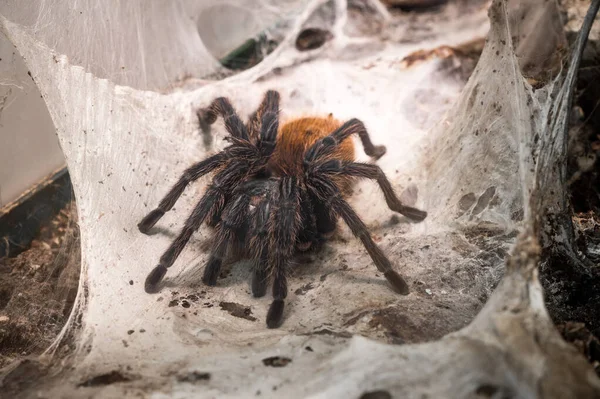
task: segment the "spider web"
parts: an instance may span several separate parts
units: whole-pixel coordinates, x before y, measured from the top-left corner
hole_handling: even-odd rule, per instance
[[[528,288],[528,307],[543,327],[549,325],[537,279],[514,272],[503,278],[505,263],[519,233],[533,231],[542,205],[540,187],[554,176],[543,167],[552,163],[551,144],[556,146],[556,136],[545,133],[563,77],[546,73],[555,67],[551,54],[564,41],[555,3],[535,0],[524,6],[498,0],[491,4],[480,1],[456,1],[431,14],[391,14],[377,2],[336,1],[238,2],[108,2],[89,0],[75,3],[43,1],[32,11],[16,1],[0,6],[2,30],[22,54],[46,102],[67,160],[77,202],[82,250],[82,274],[76,306],[64,331],[43,358],[55,365],[45,389],[47,395],[117,397],[139,394],[157,397],[244,397],[251,395],[294,397],[359,397],[363,392],[385,387],[401,397],[418,397],[422,394],[466,396],[474,390],[480,364],[465,360],[476,350],[464,343],[471,337],[489,341],[484,332],[489,314],[501,304],[519,302],[522,289]],[[188,165],[224,148],[224,128],[219,121],[208,149],[198,130],[195,110],[218,96],[228,96],[241,115],[250,115],[268,88],[281,91],[282,120],[298,115],[330,112],[340,119],[361,118],[369,130],[374,143],[387,145],[388,153],[377,162],[406,201],[428,211],[427,221],[413,225],[389,211],[375,183],[361,181],[350,201],[399,272],[410,282],[411,294],[402,298],[394,294],[345,225],[316,260],[294,265],[283,327],[268,331],[263,324],[271,298],[252,299],[248,283],[249,270],[244,261],[231,266],[215,288],[200,285],[200,274],[208,256],[209,232],[201,228],[166,276],[167,287],[155,296],[143,292],[143,281],[183,222],[209,180],[203,179],[186,191],[174,209],[161,220],[159,233],[145,237],[135,227]],[[281,39],[277,48],[256,66],[234,75],[222,68],[216,58],[263,29],[272,29]],[[334,38],[315,51],[299,52],[293,44],[305,27],[327,27]],[[487,36],[485,47],[472,74],[466,48]],[[224,39],[206,27],[228,14],[232,37]],[[473,372],[459,381],[443,370],[455,361]],[[504,384],[536,385],[529,380],[507,381],[496,371],[489,372]],[[418,384],[422,375],[445,375],[438,381]],[[106,375],[118,375],[117,383],[93,384]],[[285,367],[271,368],[276,355]],[[458,330],[446,341],[434,341]]]

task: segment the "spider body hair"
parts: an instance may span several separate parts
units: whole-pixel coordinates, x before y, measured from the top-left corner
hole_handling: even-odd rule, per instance
[[[280,127],[278,134],[276,147],[269,161],[268,166],[273,172],[279,176],[300,176],[304,174],[303,164],[305,155],[309,148],[313,145],[320,139],[322,139],[340,127],[342,123],[331,115],[326,117],[310,116],[292,119],[288,121]],[[355,157],[355,150],[353,142],[349,136],[331,153],[331,158],[349,161],[353,161]]]
[[[249,248],[240,252],[252,260],[252,292],[255,297],[265,296],[268,282],[272,280],[273,301],[267,314],[267,327],[277,328],[283,320],[284,300],[287,295],[287,273],[296,253],[310,249],[318,250],[336,228],[338,219],[343,220],[354,234],[363,244],[378,270],[382,272],[395,291],[405,295],[409,290],[405,281],[393,268],[390,261],[372,239],[365,224],[345,200],[356,180],[363,178],[376,180],[390,209],[416,221],[426,218],[426,212],[402,204],[382,170],[376,165],[355,162],[355,147],[350,135],[358,135],[366,154],[377,160],[386,153],[385,146],[374,146],[363,123],[357,119],[342,122],[331,116],[294,118],[279,127],[279,93],[268,90],[259,107],[244,125],[226,97],[217,98],[208,107],[198,111],[200,126],[204,133],[210,133],[210,127],[220,115],[224,119],[230,145],[221,152],[195,164],[188,168],[155,209],[143,218],[138,227],[142,233],[147,233],[175,203],[189,183],[208,173],[213,173],[212,181],[185,223],[180,233],[162,255],[158,264],[147,277],[145,285],[146,292],[154,292],[195,231],[204,223],[214,228],[215,236],[210,256],[204,271],[203,281],[208,285],[216,285],[222,263],[228,249],[238,248],[245,243]]]

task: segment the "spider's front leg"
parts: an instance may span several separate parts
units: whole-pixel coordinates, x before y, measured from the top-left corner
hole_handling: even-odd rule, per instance
[[[253,216],[253,221],[251,227],[249,244],[252,249],[252,292],[254,297],[263,297],[266,293],[269,275],[268,270],[268,264],[269,260],[268,256],[269,234],[268,225],[270,206],[269,206],[271,198],[268,193],[259,203]]]
[[[211,253],[203,275],[203,282],[210,286],[216,285],[223,259],[227,250],[230,241],[239,237],[239,234],[248,229],[249,211],[250,203],[253,197],[262,195],[267,188],[263,181],[259,180],[251,180],[241,184],[233,193],[232,198],[223,209],[221,221],[217,226],[215,239]]]
[[[271,213],[272,221],[269,227],[269,268],[273,275],[273,299],[268,312],[266,321],[268,328],[276,328],[281,325],[284,307],[284,301],[288,291],[286,274],[288,265],[293,255],[299,227],[300,198],[297,179],[292,177],[281,178],[272,203],[273,209]]]
[[[161,257],[159,263],[151,272],[148,276],[145,282],[145,288],[146,292],[156,292],[158,283],[164,278],[167,271],[179,256],[193,234],[201,225],[207,216],[215,212],[221,212],[224,206],[227,193],[231,191],[231,187],[235,187],[246,175],[249,171],[250,166],[246,160],[236,160],[231,162],[215,176],[211,184],[186,221],[182,230]]]
[[[164,215],[168,211],[172,208],[187,186],[192,182],[220,167],[225,164],[227,157],[227,149],[219,153],[193,165],[185,170],[177,182],[160,202],[158,207],[145,216],[138,224],[138,228],[143,234],[148,234],[150,230]]]

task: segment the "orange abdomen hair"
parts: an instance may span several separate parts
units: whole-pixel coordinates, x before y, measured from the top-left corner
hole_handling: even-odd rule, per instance
[[[276,147],[269,161],[269,169],[276,175],[301,175],[302,171],[304,155],[307,150],[318,140],[328,135],[341,126],[343,123],[329,115],[328,117],[303,117],[291,120],[282,125],[279,129]],[[336,151],[332,155],[332,157],[343,161],[353,161],[355,158],[354,144],[350,137],[343,141]]]

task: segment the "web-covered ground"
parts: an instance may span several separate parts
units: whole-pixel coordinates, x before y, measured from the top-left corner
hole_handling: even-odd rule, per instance
[[[501,284],[495,296],[504,300],[489,303],[476,321],[460,333],[425,345],[392,345],[432,341],[467,326],[480,311],[503,275],[507,254],[533,213],[527,201],[535,182],[539,132],[552,87],[535,92],[521,74],[515,54],[506,5],[498,0],[490,11],[492,29],[476,69],[466,85],[473,61],[457,48],[484,38],[488,29],[487,2],[456,2],[429,16],[397,17],[372,7],[373,18],[381,20],[381,28],[367,34],[346,10],[346,2],[313,1],[303,9],[280,46],[256,67],[221,81],[190,80],[193,90],[182,84],[167,93],[164,87],[143,90],[98,77],[80,65],[86,63],[54,50],[52,39],[44,35],[45,25],[30,29],[3,18],[4,29],[23,54],[48,103],[70,170],[77,201],[82,244],[83,275],[74,314],[53,350],[73,347],[65,369],[52,369],[50,381],[27,387],[30,395],[54,396],[243,397],[250,395],[294,397],[358,397],[364,392],[385,389],[403,397],[452,392],[462,397],[489,392],[486,377],[499,386],[494,392],[520,392],[545,375],[539,370],[511,381],[507,376],[512,357],[491,368],[490,359],[498,359],[506,341],[487,347],[495,333],[511,330],[518,337],[527,336],[510,317],[522,311],[534,314],[540,329],[547,325],[541,290],[525,259]],[[340,119],[357,117],[364,121],[375,143],[387,145],[388,152],[378,163],[405,199],[430,212],[425,222],[411,225],[388,210],[376,185],[367,181],[358,185],[350,202],[370,228],[374,238],[412,287],[409,296],[394,295],[360,244],[344,226],[316,259],[298,261],[291,278],[283,326],[275,330],[266,329],[264,321],[270,298],[252,299],[249,287],[249,269],[241,262],[226,267],[216,287],[203,287],[199,277],[208,255],[209,230],[201,229],[169,271],[165,287],[158,295],[145,294],[143,281],[181,225],[209,180],[204,179],[188,189],[174,208],[159,223],[156,235],[144,236],[135,227],[188,165],[223,147],[224,130],[218,123],[210,146],[199,133],[195,110],[218,96],[228,96],[241,115],[250,115],[268,88],[281,91],[282,119],[309,113],[333,114]],[[333,39],[314,51],[297,52],[293,40],[310,22],[330,25]],[[504,312],[492,335],[484,334],[485,320],[505,303]],[[452,363],[473,371],[461,375],[445,372]],[[527,349],[542,359],[544,351],[534,345]],[[134,5],[123,14],[144,15]],[[435,383],[423,381],[435,374],[440,379]],[[573,373],[586,363],[574,363]],[[590,387],[599,383],[589,376]],[[529,243],[523,254],[536,246]]]

